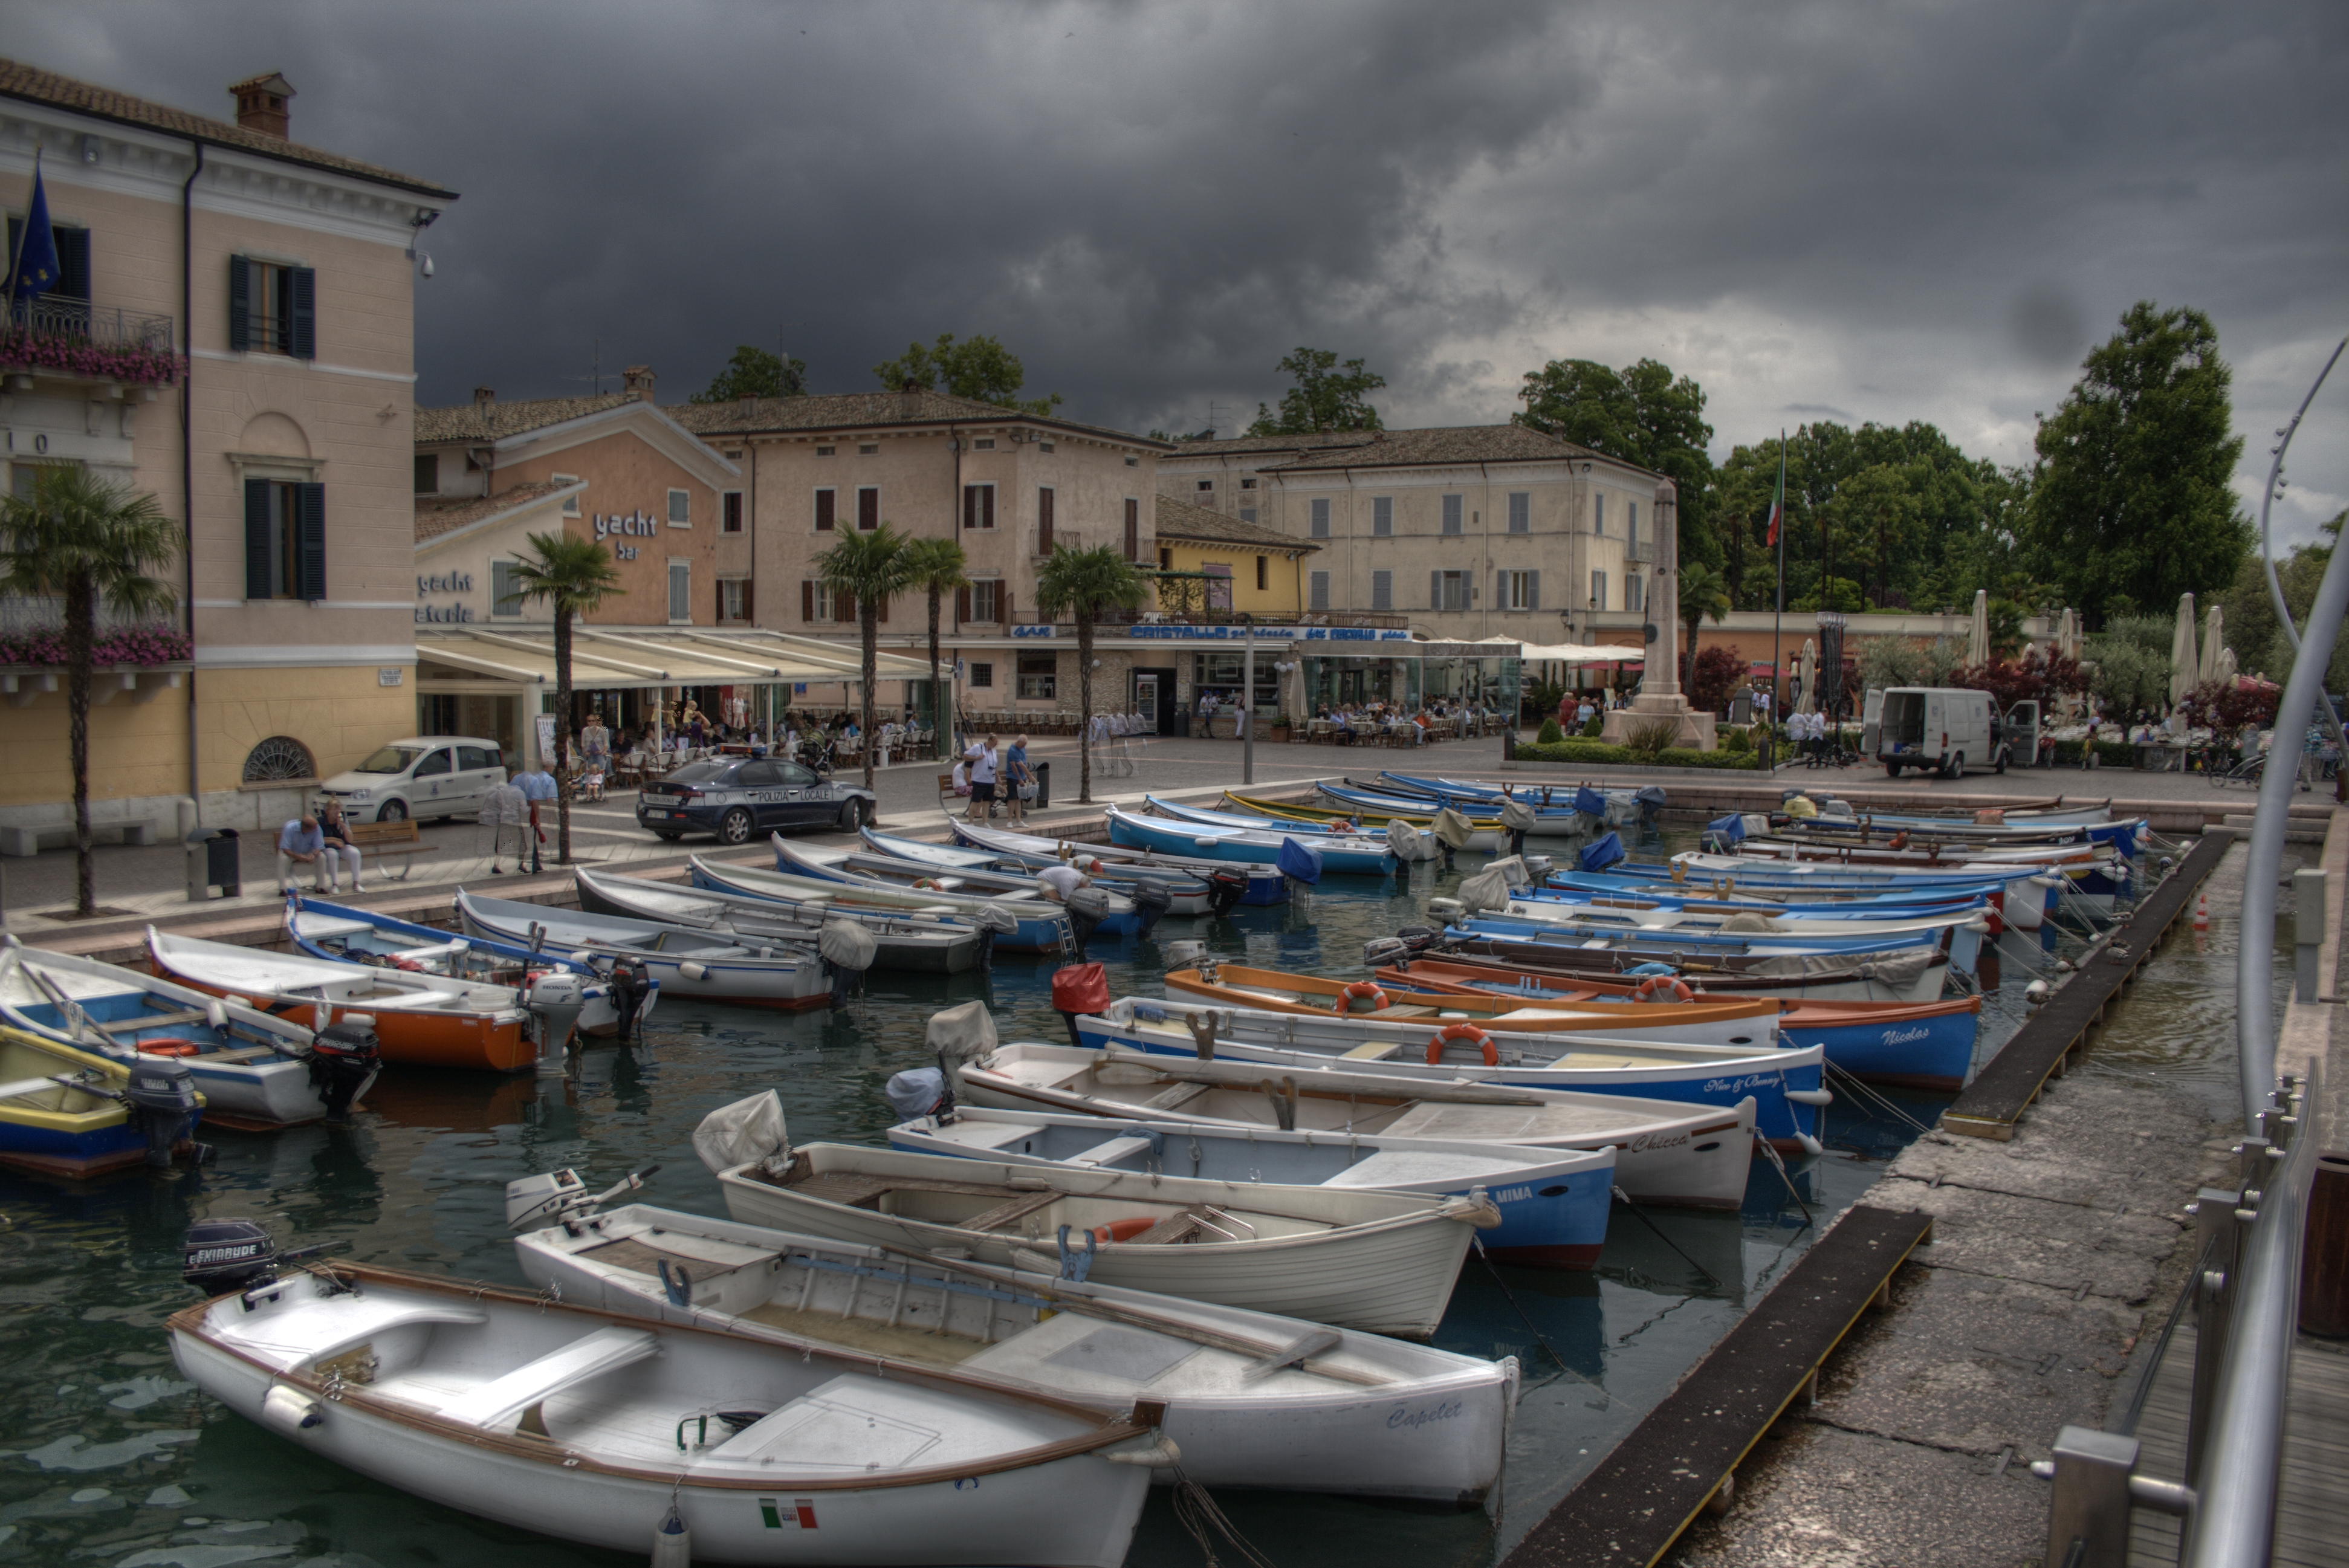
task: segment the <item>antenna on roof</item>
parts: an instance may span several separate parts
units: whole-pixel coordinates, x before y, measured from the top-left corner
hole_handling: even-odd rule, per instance
[[[794,320],[777,324],[778,356],[782,387],[787,396],[792,377],[792,360],[785,344],[785,329],[805,325],[804,321]]]
[[[600,357],[600,337],[594,338],[594,348],[591,362],[591,374],[587,377],[572,376],[564,378],[571,381],[590,380],[594,396],[601,397]]]

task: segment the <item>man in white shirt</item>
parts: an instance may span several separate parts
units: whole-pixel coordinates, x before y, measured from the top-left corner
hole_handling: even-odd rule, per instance
[[[1045,896],[1056,902],[1065,903],[1073,892],[1091,885],[1091,878],[1072,865],[1061,863],[1047,868],[1038,873],[1037,880]]]
[[[991,733],[968,749],[965,755],[970,764],[971,802],[967,814],[969,820],[984,821],[991,813],[998,776],[998,738]]]

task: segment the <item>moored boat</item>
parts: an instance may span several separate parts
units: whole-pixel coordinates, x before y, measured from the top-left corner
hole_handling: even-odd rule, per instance
[[[1571,975],[1642,978],[1658,973],[1694,980],[1702,975],[1722,989],[1760,995],[1780,992],[1820,998],[1929,1001],[1941,996],[1948,971],[1948,954],[1920,944],[1887,951],[1818,954],[1714,947],[1699,952],[1661,940],[1578,939],[1557,930],[1532,926],[1503,930],[1417,928],[1365,944],[1365,961],[1374,965],[1418,953],[1474,958],[1534,970],[1556,970]]]
[[[624,958],[633,967],[640,965],[654,982],[678,996],[782,1009],[819,1006],[828,999],[831,986],[812,942],[763,941],[481,896],[460,886],[454,899],[460,920],[469,933],[526,951],[535,942],[557,952]]]
[[[816,943],[829,918],[853,919],[875,939],[874,968],[899,972],[950,974],[971,970],[978,962],[978,934],[968,925],[885,912],[831,908],[826,900],[792,904],[578,868],[574,874],[583,912],[690,930],[730,941]]]
[[[189,1151],[202,1104],[187,1067],[177,1058],[156,1056],[128,1064],[13,1027],[0,1027],[0,1165],[46,1175],[78,1179],[141,1164],[167,1166],[178,1152]]]
[[[1037,871],[1080,854],[1138,874],[1164,872],[1198,878],[1211,885],[1209,913],[1239,905],[1269,906],[1288,902],[1288,882],[1275,863],[1252,863],[1160,852],[1122,845],[1082,844],[1004,830],[954,817],[949,823],[958,842],[1014,855]],[[1244,884],[1237,897],[1231,897],[1228,885],[1235,877]]]
[[[912,864],[952,877],[1002,877],[1032,891],[1037,872],[1063,862],[1054,855],[1031,859],[1005,851],[905,839],[861,827],[860,838],[870,851],[901,864]],[[1140,889],[1154,887],[1165,897],[1164,915],[1196,916],[1213,912],[1213,890],[1206,879],[1191,873],[1103,860],[1089,844],[1081,854],[1072,850],[1070,860],[1086,861],[1085,869],[1096,883],[1130,898]]]
[[[800,906],[820,903],[828,912],[870,912],[899,918],[947,922],[974,929],[978,919],[988,912],[1010,925],[995,938],[998,949],[1055,954],[1064,952],[1072,934],[1067,909],[1038,897],[1012,898],[968,897],[932,890],[894,889],[857,882],[792,874],[759,867],[717,863],[697,855],[689,858],[690,880],[698,889]]]
[[[1321,873],[1384,877],[1393,874],[1398,861],[1387,841],[1365,835],[1329,833],[1311,834],[1237,826],[1222,826],[1130,812],[1112,803],[1105,809],[1112,842],[1176,854],[1244,862],[1271,862],[1291,875],[1290,866],[1299,855],[1310,857],[1311,881]]]

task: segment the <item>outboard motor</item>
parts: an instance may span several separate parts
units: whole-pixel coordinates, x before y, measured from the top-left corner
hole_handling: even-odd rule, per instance
[[[212,1297],[233,1292],[251,1293],[275,1284],[282,1264],[316,1255],[347,1243],[339,1241],[279,1253],[264,1226],[247,1217],[198,1221],[188,1229],[183,1241],[182,1279]]]
[[[640,1033],[643,1025],[642,1013],[650,1001],[655,990],[648,965],[623,957],[612,963],[607,980],[618,1021],[617,1029],[620,1038],[625,1040],[632,1031]]]
[[[1284,837],[1276,856],[1276,863],[1287,882],[1292,912],[1309,919],[1311,914],[1310,891],[1319,881],[1322,870],[1320,856],[1317,851],[1293,838]]]
[[[864,973],[870,968],[877,953],[877,940],[862,923],[845,919],[830,919],[824,922],[818,938],[819,954],[831,984],[830,1006],[836,1008],[844,1006],[852,991],[861,988]]]
[[[332,1126],[347,1123],[353,1104],[373,1081],[380,1067],[380,1043],[376,1031],[364,1015],[347,1015],[343,1020],[316,1034],[307,1061],[309,1080],[326,1106],[326,1121]]]
[[[1430,831],[1443,847],[1443,869],[1452,870],[1454,852],[1467,844],[1473,833],[1472,826],[1466,818],[1448,804],[1438,810],[1431,823]]]
[[[1201,941],[1188,940],[1167,943],[1162,946],[1162,954],[1166,969],[1172,971],[1193,966],[1204,959],[1207,951],[1206,944]]]
[[[1099,961],[1068,965],[1055,972],[1051,980],[1051,1004],[1066,1022],[1072,1045],[1081,1048],[1084,1043],[1075,1022],[1078,1016],[1102,1012],[1111,1005],[1104,966]]]
[[[1095,886],[1072,889],[1065,902],[1075,947],[1081,954],[1092,939],[1099,925],[1111,913],[1111,903],[1108,894]]]
[[[1172,895],[1163,883],[1154,881],[1137,882],[1129,895],[1138,913],[1137,935],[1147,937],[1172,905]]]
[[[1206,879],[1209,890],[1209,908],[1212,917],[1218,919],[1227,918],[1246,895],[1249,880],[1245,873],[1221,871],[1210,873]]]
[[[1362,964],[1372,970],[1388,965],[1400,968],[1405,968],[1414,951],[1409,944],[1396,937],[1383,936],[1366,941],[1362,949]]]
[[[1512,798],[1504,801],[1499,811],[1499,820],[1509,835],[1508,852],[1512,855],[1522,856],[1526,831],[1535,825],[1537,820],[1535,812],[1521,801]]]
[[[970,921],[978,934],[978,966],[983,972],[991,972],[993,948],[999,936],[1016,931],[1019,919],[1012,912],[998,903],[989,902],[973,913]]]
[[[537,1073],[541,1076],[559,1076],[566,1071],[568,1052],[581,1016],[589,1001],[587,979],[569,970],[554,970],[537,975],[525,994],[524,1005],[533,1016],[538,1038]]]
[[[893,1075],[885,1085],[884,1095],[901,1121],[910,1121],[925,1117],[934,1117],[942,1122],[953,1119],[953,1094],[945,1071],[936,1066],[906,1069]]]
[[[145,1160],[150,1168],[169,1169],[176,1147],[191,1134],[201,1109],[192,1073],[183,1059],[143,1056],[129,1067],[128,1084],[120,1098],[130,1109],[130,1121],[143,1132],[146,1147]],[[212,1154],[208,1147],[195,1145],[194,1159],[201,1164]]]

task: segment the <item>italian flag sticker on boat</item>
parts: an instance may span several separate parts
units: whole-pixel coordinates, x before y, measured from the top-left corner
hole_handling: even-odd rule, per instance
[[[765,1526],[771,1529],[790,1525],[811,1530],[818,1527],[811,1499],[793,1499],[788,1508],[779,1507],[778,1500],[771,1498],[761,1498],[760,1504]]]

